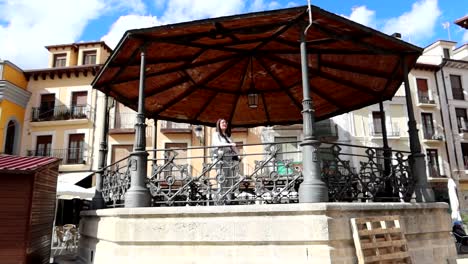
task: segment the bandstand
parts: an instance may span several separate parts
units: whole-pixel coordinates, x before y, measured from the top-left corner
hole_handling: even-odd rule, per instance
[[[456,255],[446,203],[434,203],[433,194],[427,183],[425,160],[421,151],[408,81],[408,72],[415,64],[422,49],[313,6],[293,8],[210,19],[127,31],[115,50],[93,82],[93,87],[138,112],[135,128],[134,150],[128,158],[106,165],[108,118],[104,118],[104,123],[93,210],[82,213],[79,260],[84,263],[150,263],[161,261],[176,263],[203,263],[223,259],[223,263],[282,263],[287,260],[296,263],[355,263],[356,259],[349,220],[353,217],[391,215],[399,215],[403,221],[412,259],[416,263],[442,263]],[[300,143],[302,160],[300,164],[281,158],[282,148],[274,143],[245,146],[256,150],[242,154],[242,161],[253,163],[252,170],[245,172],[239,166],[240,161],[227,162],[223,150],[206,147],[192,147],[193,159],[201,159],[198,171],[177,163],[177,150],[152,150],[156,155],[149,159],[145,136],[145,118],[212,126],[220,116],[226,118],[233,126],[246,128],[264,126],[302,124],[304,138]],[[347,145],[317,140],[315,122],[392,98],[403,81],[407,105],[410,152],[394,150],[384,143],[384,149]],[[348,149],[358,149],[354,158],[355,163],[350,162]]]

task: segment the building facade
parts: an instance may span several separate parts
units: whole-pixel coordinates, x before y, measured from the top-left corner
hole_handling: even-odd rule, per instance
[[[27,104],[31,94],[27,89],[28,82],[23,71],[14,64],[6,60],[0,60],[0,153],[19,155],[20,153],[20,147],[22,143],[22,135],[23,125]]]
[[[93,147],[96,143],[95,137],[96,123],[96,109],[98,94],[90,85],[101,64],[105,61],[110,54],[111,50],[104,42],[87,42],[62,45],[47,46],[49,53],[49,67],[44,69],[25,70],[25,75],[28,81],[28,90],[31,94],[26,110],[23,134],[24,139],[21,150],[21,155],[36,156],[53,156],[62,159],[59,169],[62,175],[66,173],[75,173],[74,180],[83,179],[91,174],[94,161],[97,156]],[[90,181],[87,185],[91,185]]]

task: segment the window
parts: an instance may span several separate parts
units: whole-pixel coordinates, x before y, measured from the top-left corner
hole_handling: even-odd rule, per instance
[[[464,100],[464,93],[461,81],[461,77],[458,75],[450,75],[450,80],[452,89],[453,97],[453,98],[459,100]]]
[[[118,102],[116,102],[115,107],[114,116],[111,117],[111,121],[110,128],[113,129],[133,129],[135,125],[136,113],[136,112],[129,108]]]
[[[450,57],[450,50],[447,48],[443,48],[444,58],[445,58],[449,59]]]
[[[422,118],[423,128],[424,138],[427,139],[433,139],[434,135],[435,137],[435,132],[433,122],[432,114],[430,113],[422,113]]]
[[[382,113],[379,111],[374,111],[376,112],[372,112],[373,126],[373,135],[382,135],[383,132],[382,127]]]
[[[67,55],[64,53],[62,54],[54,54],[53,58],[54,60],[53,67],[66,67],[66,59]]]
[[[437,149],[427,149],[426,153],[427,157],[427,162],[429,174],[432,177],[440,177],[440,171],[438,159],[438,153]]]
[[[97,52],[95,50],[93,51],[84,51],[83,54],[83,65],[92,65],[96,64],[96,56]]]
[[[14,154],[14,147],[16,130],[16,126],[15,122],[11,120],[12,121],[9,121],[7,125],[7,129],[6,133],[5,142],[4,153],[7,154]]]
[[[461,143],[462,149],[462,153],[464,162],[464,166],[465,170],[468,170],[468,143]]]
[[[417,86],[419,103],[429,103],[429,95],[428,88],[427,79],[417,78],[416,80]]]
[[[70,134],[69,137],[69,144],[67,154],[67,164],[79,164],[84,162],[83,156],[84,148],[84,142],[85,134]]]
[[[85,118],[87,117],[86,113],[87,107],[87,92],[85,91],[82,91],[78,92],[73,92],[72,95],[71,111],[73,119],[74,118]]]
[[[293,152],[297,152],[298,148],[297,137],[275,137],[274,140],[275,143],[278,143],[279,151],[277,157],[279,161],[287,160],[298,161],[297,159],[298,155],[297,153],[290,153]]]
[[[456,117],[458,126],[460,132],[466,130],[467,130],[466,121],[467,123],[467,113],[465,108],[455,108]]]
[[[55,94],[42,94],[41,96],[41,100],[39,110],[39,119],[47,119],[45,120],[52,118],[54,114],[55,102]]]
[[[50,156],[52,151],[51,149],[52,143],[52,136],[50,135],[46,135],[44,136],[38,136],[37,135],[35,156]]]

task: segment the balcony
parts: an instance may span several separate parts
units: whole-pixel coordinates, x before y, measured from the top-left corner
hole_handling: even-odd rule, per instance
[[[161,121],[160,124],[160,131],[163,133],[169,134],[186,133],[192,133],[192,128],[190,124],[186,123],[180,123],[169,121]]]
[[[121,134],[134,133],[135,131],[134,127],[137,113],[135,112],[120,112],[116,113],[110,113],[109,118],[110,122],[109,127],[109,134]]]
[[[335,124],[333,120],[329,119],[315,123],[315,134],[318,138],[330,140],[336,140],[338,137],[338,128],[337,124]]]
[[[85,149],[81,148],[70,148],[66,149],[43,149],[27,150],[26,156],[31,156],[53,157],[62,159],[61,164],[62,165],[86,164],[87,157],[85,155]]]
[[[386,128],[387,136],[389,138],[398,138],[402,135],[400,135],[400,130],[398,124],[399,123],[393,123],[392,126]],[[376,137],[379,138],[383,137],[383,132],[381,128],[377,128],[373,126],[371,126],[370,133],[372,137]]]
[[[436,107],[436,103],[435,100],[432,100],[430,99],[428,94],[420,94],[422,93],[418,94],[418,106],[423,107]]]
[[[31,122],[57,121],[69,120],[86,119],[91,119],[91,107],[88,105],[78,105],[68,106],[62,105],[51,108],[37,107],[32,107],[32,115]]]
[[[468,123],[465,119],[464,117],[459,117],[458,120],[458,126],[459,132],[461,137],[465,139],[468,139]]]
[[[423,138],[423,142],[428,143],[436,143],[443,142],[444,139],[443,136],[435,132],[429,132],[425,127],[424,129]]]

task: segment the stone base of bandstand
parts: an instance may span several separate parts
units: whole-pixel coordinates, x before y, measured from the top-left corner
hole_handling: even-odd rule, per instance
[[[350,222],[350,218],[369,216],[399,215],[408,241],[410,254],[414,263],[446,263],[457,256],[454,240],[451,234],[451,222],[446,203],[317,203],[315,204],[300,204],[188,207],[130,208],[109,209],[83,212],[80,227],[81,238],[79,243],[78,258],[80,263],[108,264],[139,263],[217,263],[221,260],[223,264],[246,263],[357,263]]]

